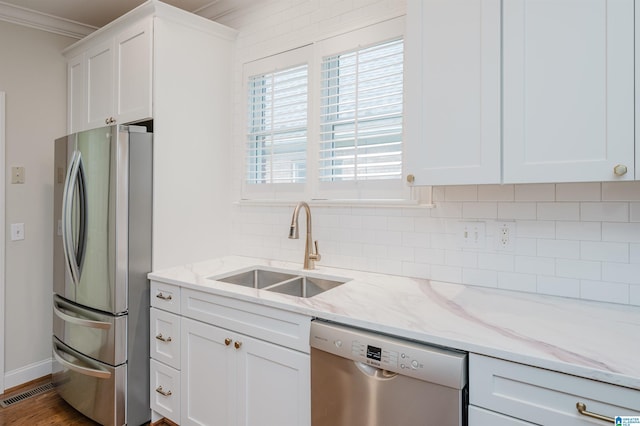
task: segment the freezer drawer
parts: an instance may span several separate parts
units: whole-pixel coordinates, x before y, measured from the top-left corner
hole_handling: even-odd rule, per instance
[[[56,295],[53,301],[53,333],[63,343],[85,355],[110,365],[115,366],[127,362],[127,315],[115,316],[86,308],[70,302]]]
[[[114,367],[98,362],[79,353],[53,337],[53,352],[54,360],[52,370],[52,382],[59,395],[73,407],[88,417],[105,426],[121,426],[127,424],[126,411],[126,390],[127,364],[118,367]]]

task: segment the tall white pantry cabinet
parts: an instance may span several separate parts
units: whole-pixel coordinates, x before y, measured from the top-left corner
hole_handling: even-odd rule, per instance
[[[231,105],[232,55],[236,31],[196,15],[154,0],[150,0],[63,51],[68,60],[68,133],[115,124],[131,124],[153,120],[154,145],[153,242],[153,270],[219,256],[223,253],[228,234],[225,224],[230,222],[228,207],[231,199],[228,185],[231,129]]]
[[[613,181],[640,179],[640,173],[635,172],[639,148],[635,149],[635,103],[634,0],[408,0],[407,82],[418,90],[407,92],[407,174],[414,174],[416,184],[435,185],[458,184]]]

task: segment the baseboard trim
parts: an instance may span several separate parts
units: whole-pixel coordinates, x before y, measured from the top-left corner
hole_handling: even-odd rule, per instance
[[[52,371],[52,358],[34,363],[28,365],[5,373],[4,382],[5,389],[1,391],[15,387],[34,380],[44,376],[51,375]]]

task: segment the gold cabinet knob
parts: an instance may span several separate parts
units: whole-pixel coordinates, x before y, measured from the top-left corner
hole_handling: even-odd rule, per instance
[[[614,174],[617,176],[622,176],[626,174],[628,170],[627,167],[627,166],[619,164],[614,167]]]
[[[225,338],[224,342],[226,346],[229,346],[231,344],[232,340],[229,338]]]
[[[237,350],[238,349],[242,346],[242,342],[236,341],[234,342],[234,346]]]
[[[411,184],[415,182],[415,176],[412,174],[410,174],[406,176],[406,181]]]

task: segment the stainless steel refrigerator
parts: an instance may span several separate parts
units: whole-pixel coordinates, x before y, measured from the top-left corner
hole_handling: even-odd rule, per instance
[[[146,275],[151,269],[152,189],[152,135],[145,127],[116,125],[65,136],[55,141],[53,299],[53,384],[60,396],[84,415],[104,425],[139,425],[150,420],[149,385],[149,286]]]

